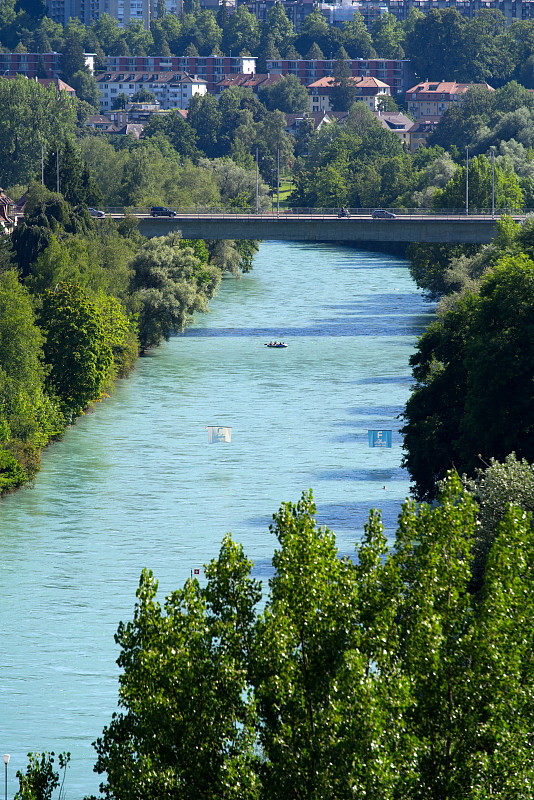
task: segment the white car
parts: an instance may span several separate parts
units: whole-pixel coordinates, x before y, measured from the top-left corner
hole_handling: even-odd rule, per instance
[[[104,212],[100,210],[90,207],[89,206],[88,210],[91,216],[95,218],[103,218],[106,216]]]

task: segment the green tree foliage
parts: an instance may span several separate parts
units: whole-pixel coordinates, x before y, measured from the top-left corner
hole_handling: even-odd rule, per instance
[[[330,30],[325,17],[317,10],[306,16],[299,30],[298,36],[295,41],[295,46],[298,51],[303,54],[307,54],[314,44],[322,51],[329,53],[331,49],[330,34]]]
[[[32,264],[51,242],[53,232],[65,232],[70,234],[86,232],[92,224],[90,218],[82,212],[78,213],[65,201],[62,195],[50,191],[39,184],[33,183],[30,188],[25,208],[24,220],[18,223],[12,237],[16,259],[23,278],[30,274]]]
[[[386,13],[380,16],[373,24],[372,29],[373,45],[380,58],[404,58],[403,44],[405,43],[405,34],[402,26],[393,14]]]
[[[417,17],[407,31],[406,44],[406,55],[412,60],[416,73],[430,80],[456,80],[461,82],[488,83],[499,87],[512,77],[516,65],[514,47],[509,33],[505,32],[505,19],[499,11],[483,10],[469,20],[459,14],[455,7],[433,11],[427,15]]]
[[[532,415],[533,402],[531,380],[534,369],[529,339],[533,335],[532,322],[534,263],[524,255],[503,255],[482,279],[478,294],[468,293],[425,331],[411,360],[416,385],[405,409],[404,445],[406,452],[405,461],[414,482],[416,497],[431,498],[435,496],[436,484],[453,464],[459,470],[473,476],[479,463],[478,457],[503,459],[513,451],[530,462],[534,461],[533,442],[534,419]]]
[[[451,289],[447,274],[451,268],[453,261],[464,256],[472,256],[480,250],[480,246],[474,245],[458,245],[411,243],[407,249],[407,255],[410,259],[410,273],[419,288],[423,288],[431,300],[437,300]]]
[[[372,58],[376,56],[371,36],[366,27],[363,16],[357,11],[350,21],[343,23],[342,34],[343,32],[343,44],[350,58]]]
[[[56,405],[44,393],[45,369],[42,362],[43,337],[36,323],[30,296],[19,282],[15,273],[8,271],[0,274],[0,493],[11,490],[33,478],[39,467],[39,451],[52,437],[60,435],[64,428],[64,421]]]
[[[156,599],[157,584],[149,571],[142,573],[133,620],[119,626],[120,709],[97,742],[97,771],[108,776],[102,787],[105,797],[184,797],[253,800],[306,797],[315,800],[362,797],[384,800],[406,797],[480,800],[487,796],[529,798],[533,770],[528,732],[532,722],[532,635],[534,535],[530,518],[514,506],[504,508],[489,553],[480,593],[470,593],[472,547],[478,528],[478,507],[457,476],[450,474],[443,484],[435,508],[406,502],[399,518],[395,547],[389,551],[379,513],[372,511],[354,561],[339,558],[333,532],[317,526],[312,495],[305,492],[298,504],[283,503],[270,529],[278,541],[268,595],[260,612],[261,586],[251,578],[252,565],[228,535],[217,558],[205,567],[204,587],[192,579],[168,597],[162,610]]]
[[[51,800],[52,795],[56,788],[60,787],[59,795],[60,799],[63,794],[63,786],[67,769],[70,759],[70,753],[62,753],[58,755],[59,769],[63,771],[63,778],[60,780],[60,773],[54,769],[55,752],[46,753],[28,753],[29,762],[25,773],[18,769],[16,776],[19,781],[19,789],[15,796],[15,800]]]
[[[469,210],[473,211],[492,208],[492,192],[494,196],[495,208],[517,210],[521,209],[523,205],[523,198],[518,179],[509,164],[497,165],[493,169],[491,161],[484,156],[477,156],[469,160],[468,193]],[[442,190],[438,189],[434,195],[433,201],[434,207],[439,208],[460,209],[466,205],[466,179],[467,166],[458,168],[449,182]]]
[[[246,54],[250,55],[255,52],[259,42],[259,30],[258,23],[255,16],[249,12],[245,4],[239,4],[230,18],[224,30],[221,45],[222,51],[227,54],[231,53],[237,55]]]
[[[89,72],[85,60],[83,44],[75,33],[71,32],[66,39],[61,55],[60,67],[63,80],[70,84],[75,74],[79,72]]]
[[[44,164],[44,184],[52,192],[57,190],[59,178],[59,191],[68,203],[74,206],[81,205],[98,206],[102,199],[102,195],[90,172],[87,164],[82,161],[78,149],[74,143],[68,139],[63,142],[58,142],[54,145],[54,149],[48,152]]]
[[[157,583],[150,572],[144,571],[141,578],[133,622],[119,625],[116,641],[121,646],[120,713],[116,715],[96,744],[99,757],[95,770],[107,776],[103,787],[104,797],[138,798],[140,790],[144,797],[220,798],[255,798],[257,780],[251,767],[255,760],[251,730],[255,716],[253,703],[250,697],[247,658],[250,653],[255,607],[260,595],[258,583],[250,577],[251,564],[243,555],[242,550],[226,537],[219,555],[206,569],[208,580],[205,590],[194,579],[166,599],[163,609],[156,600]]]
[[[270,112],[277,109],[285,113],[301,113],[309,108],[309,97],[306,89],[295,75],[289,75],[280,78],[276,83],[259,90],[259,99]]]
[[[169,339],[172,334],[182,331],[190,321],[194,312],[206,312],[208,300],[213,297],[221,278],[221,271],[216,267],[201,262],[189,247],[181,247],[179,238],[172,234],[166,237],[156,238],[148,241],[131,263],[132,274],[132,291],[136,292],[139,304],[139,337],[140,345],[143,350],[157,345],[164,339]]]
[[[524,459],[518,460],[512,452],[502,463],[493,458],[482,468],[478,468],[474,478],[464,480],[465,486],[475,499],[480,509],[479,517],[480,523],[473,546],[472,589],[480,590],[482,586],[486,565],[491,548],[499,531],[499,527],[505,516],[507,510],[511,504],[534,515],[534,467]]]
[[[135,93],[131,98],[131,103],[140,103],[157,104],[157,99],[154,93],[149,91],[146,87],[143,87]]]
[[[188,158],[195,160],[198,158],[199,152],[196,146],[196,135],[194,130],[191,125],[185,122],[183,118],[177,111],[174,110],[169,113],[162,116],[157,115],[153,115],[144,127],[142,136],[145,138],[157,137],[161,136],[166,138],[179,155],[183,158]]]
[[[357,91],[349,64],[344,59],[339,59],[335,62],[333,73],[334,79],[330,99],[333,111],[346,111],[350,109],[356,100]]]
[[[406,39],[406,55],[412,62],[416,74],[423,75],[425,79],[434,80],[452,79],[456,77],[458,66],[461,61],[464,42],[464,30],[466,21],[455,8],[448,8],[443,10],[433,10],[418,19],[413,26]]]
[[[14,80],[0,79],[0,106],[5,110],[0,119],[0,172],[4,185],[27,184],[40,172],[42,148],[46,152],[54,141],[73,138],[76,117],[75,101],[65,93],[58,95],[54,86],[47,89],[21,76]]]
[[[308,156],[305,163],[297,163],[294,173],[295,187],[291,199],[294,204],[306,207],[320,206],[327,207],[338,207],[345,204],[354,207],[373,207],[378,205],[393,206],[398,196],[402,194],[411,183],[411,158],[404,150],[397,136],[382,128],[369,110],[361,103],[356,103],[351,109],[348,120],[343,129],[334,124],[323,126],[313,137],[308,146]]]
[[[39,317],[39,324],[47,337],[43,349],[45,361],[50,368],[46,381],[49,392],[59,397],[64,414],[69,419],[79,416],[91,403],[101,398],[103,388],[110,377],[113,364],[113,354],[100,308],[87,295],[79,285],[65,282],[44,292]]]

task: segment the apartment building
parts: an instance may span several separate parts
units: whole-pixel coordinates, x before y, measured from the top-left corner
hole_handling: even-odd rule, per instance
[[[375,78],[368,77],[352,78],[356,92],[356,99],[364,103],[372,111],[376,111],[381,98],[391,95],[391,91],[389,86]],[[307,86],[310,99],[310,112],[329,112],[332,110],[331,105],[331,97],[334,86],[334,78],[331,76],[321,78]]]
[[[251,75],[255,73],[256,58],[247,56],[219,56],[212,55],[204,57],[198,56],[165,57],[161,56],[146,57],[136,56],[108,56],[105,61],[109,72],[183,72],[197,77],[206,82],[207,92],[214,93],[217,85],[222,79],[229,75]]]
[[[100,111],[105,114],[110,111],[117,96],[124,93],[130,99],[139,91],[144,88],[153,94],[161,109],[187,109],[191,98],[198,94],[202,95],[206,93],[207,89],[206,81],[185,73],[161,72],[143,72],[123,73],[102,73],[95,76],[98,87],[102,95],[100,101]]]
[[[80,20],[83,24],[88,25],[93,21],[97,21],[104,12],[118,21],[121,28],[131,21],[140,21],[148,31],[150,25],[150,21],[157,16],[157,10],[158,0],[48,0],[48,16],[55,22],[65,26],[70,18]],[[183,0],[164,0],[167,13],[181,15],[183,8]]]
[[[408,59],[348,59],[346,61],[354,78],[372,77],[386,84],[390,87],[392,95],[404,94],[409,86],[413,85],[415,75]],[[323,77],[332,76],[337,62],[333,59],[301,59],[297,60],[271,59],[266,62],[268,74],[296,75],[303,85],[307,86],[311,83]]]
[[[431,10],[442,10],[453,8],[466,18],[471,19],[481,10],[487,9],[503,13],[507,25],[520,21],[534,18],[534,0],[342,0],[336,3],[319,3],[318,8],[331,25],[341,27],[343,23],[350,20],[356,12],[363,16],[367,28],[371,30],[373,23],[384,14],[391,13],[401,22],[405,20],[412,9],[428,14]]]
[[[269,10],[275,5],[282,5],[285,11],[287,16],[292,23],[295,31],[298,33],[306,17],[315,10],[315,0],[284,0],[280,3],[279,0],[244,0],[249,12],[253,14],[259,22],[266,22]]]
[[[430,81],[424,81],[408,89],[406,93],[406,100],[408,111],[418,120],[425,118],[440,118],[453,103],[461,103],[463,96],[468,89],[474,86],[481,86],[493,91],[492,87],[487,84],[461,84],[451,81],[434,82]]]

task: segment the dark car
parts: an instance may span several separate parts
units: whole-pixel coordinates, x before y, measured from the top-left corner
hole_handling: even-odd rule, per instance
[[[377,209],[372,212],[372,217],[374,218],[395,219],[396,215],[392,212],[382,209]]]
[[[163,216],[172,217],[176,216],[176,212],[165,207],[156,206],[151,208],[150,213],[152,217]]]

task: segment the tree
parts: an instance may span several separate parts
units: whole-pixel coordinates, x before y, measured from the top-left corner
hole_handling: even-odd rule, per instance
[[[406,55],[411,61],[416,74],[424,76],[428,80],[442,80],[445,76],[450,80],[456,79],[463,57],[465,43],[464,29],[467,23],[455,8],[448,8],[443,10],[433,10],[416,20],[407,36],[405,45]]]
[[[216,99],[211,95],[195,95],[190,102],[188,112],[188,124],[191,125],[196,134],[198,146],[208,157],[216,157],[224,154],[220,152],[218,141],[222,124],[222,117],[219,105]]]
[[[359,11],[353,15],[351,20],[343,23],[342,31],[343,37],[343,44],[350,58],[372,58],[376,56],[371,36],[367,29],[363,17]]]
[[[198,157],[199,152],[196,146],[196,134],[191,124],[184,121],[183,117],[176,111],[173,110],[163,116],[153,115],[143,129],[142,138],[145,139],[162,136],[167,139],[178,154],[183,158],[190,158],[196,161]]]
[[[67,769],[70,759],[70,753],[62,753],[58,755],[59,767],[63,772],[63,777],[60,784],[60,773],[54,769],[54,753],[28,753],[29,762],[25,773],[18,769],[16,776],[19,780],[19,790],[15,795],[15,800],[51,800],[53,791],[60,785],[59,797],[61,798],[63,793],[63,786]]]
[[[72,76],[70,80],[70,84],[75,90],[78,99],[89,104],[94,112],[98,111],[100,106],[99,99],[101,96],[96,80],[93,75],[89,74],[87,70],[83,69],[76,72]]]
[[[121,92],[113,99],[112,106],[112,110],[125,109],[130,101],[130,97],[123,92]]]
[[[529,377],[534,369],[530,351],[526,343],[531,335],[531,311],[534,300],[532,293],[534,262],[522,255],[504,255],[482,280],[478,294],[468,293],[425,331],[411,360],[416,386],[406,405],[404,433],[405,464],[414,480],[416,497],[432,499],[435,495],[437,483],[452,465],[472,477],[479,465],[478,453],[486,460],[492,457],[503,460],[511,451],[530,462],[534,461],[531,432],[534,428],[532,387]]]
[[[289,19],[284,8],[280,3],[269,8],[265,22],[263,22],[260,28],[260,50],[264,50],[267,37],[271,37],[275,48],[281,52],[285,52],[292,42],[294,38],[294,31],[292,22]]]
[[[484,156],[478,156],[469,160],[468,198],[470,210],[483,209],[490,209],[492,205],[492,193],[494,189],[494,202],[496,208],[520,209],[524,203],[521,190],[517,177],[508,164],[494,166],[494,180],[492,162]],[[450,208],[461,209],[466,203],[466,177],[467,167],[459,167],[450,181],[442,190],[438,189],[434,195],[433,202],[435,208]]]
[[[275,83],[259,91],[259,99],[265,104],[269,111],[277,109],[286,113],[301,113],[309,108],[309,97],[306,89],[300,82],[296,75],[289,75],[282,77]]]
[[[107,775],[102,788],[105,797],[138,798],[140,790],[144,797],[163,798],[173,795],[192,800],[224,798],[252,800],[258,797],[258,781],[253,768],[258,758],[254,751],[253,727],[255,713],[250,691],[248,659],[250,655],[255,608],[260,596],[259,584],[250,577],[251,563],[229,536],[223,541],[219,557],[206,567],[207,586],[202,589],[197,580],[191,580],[167,598],[163,610],[156,600],[157,583],[146,569],[141,576],[133,622],[119,625],[116,641],[121,648],[118,663],[121,669],[119,702],[122,710],[116,714],[95,745],[98,755],[96,770]]]
[[[480,523],[473,545],[473,555],[471,589],[479,592],[483,584],[487,560],[493,544],[499,533],[499,528],[505,517],[508,508],[512,505],[521,510],[534,514],[534,467],[524,459],[518,460],[512,452],[502,463],[492,457],[483,467],[479,467],[474,478],[464,480],[465,487],[473,495],[480,509],[479,517]]]
[[[42,362],[43,350],[43,336],[36,323],[31,299],[27,290],[21,285],[15,271],[0,273],[0,494],[24,484],[34,476],[39,467],[39,451],[52,437],[60,435],[64,428],[64,422],[56,405],[46,397],[44,391],[45,369]]]
[[[157,98],[154,93],[149,91],[146,87],[143,87],[135,93],[131,98],[131,103],[139,103],[158,104]]]
[[[221,44],[221,48],[224,53],[228,54],[232,53],[236,55],[246,54],[250,54],[256,51],[259,41],[259,30],[257,21],[255,16],[249,12],[245,4],[239,4],[230,18],[223,32]]]
[[[39,324],[45,333],[46,342],[43,348],[45,361],[51,368],[46,380],[49,393],[59,396],[66,418],[71,419],[81,414],[90,403],[100,398],[104,383],[108,380],[113,362],[113,354],[107,338],[101,315],[97,305],[89,300],[86,294],[79,285],[64,282],[45,292],[42,299],[42,308],[39,314]]]
[[[179,238],[172,235],[150,240],[133,260],[130,266],[133,271],[131,291],[137,292],[139,307],[139,335],[140,345],[143,350],[157,345],[164,339],[169,339],[172,334],[182,331],[190,321],[194,312],[206,312],[208,300],[213,297],[221,278],[221,271],[216,267],[201,263],[190,249],[179,247]]]
[[[302,796],[313,800],[335,797],[336,774],[339,767],[337,747],[345,717],[341,710],[336,684],[340,680],[346,644],[353,637],[353,646],[357,650],[359,641],[356,622],[356,587],[350,561],[337,559],[334,534],[327,529],[317,529],[312,493],[305,493],[298,504],[283,504],[270,528],[280,546],[273,558],[275,577],[270,580],[270,596],[264,613],[259,620],[254,668],[254,683],[260,719],[260,741],[265,757],[262,773],[266,797],[277,798]]]
[[[316,42],[313,42],[310,48],[306,54],[306,59],[311,60],[320,60],[324,59],[324,53]]]
[[[65,81],[70,84],[75,74],[79,72],[89,74],[84,55],[83,46],[75,34],[72,34],[66,39],[64,48],[61,55],[60,67],[62,76]]]
[[[92,177],[87,163],[82,161],[78,149],[68,138],[64,143],[57,142],[53,151],[48,152],[44,165],[44,184],[51,191],[55,190],[59,179],[59,189],[66,201],[72,205],[94,205],[99,203],[102,195]]]
[[[298,51],[304,53],[309,52],[313,45],[319,50],[323,52],[330,50],[330,32],[328,24],[325,17],[318,11],[314,11],[306,16],[299,30],[299,34],[295,41],[295,46]],[[310,58],[323,58],[322,54],[321,56],[306,56]]]
[[[505,509],[490,551],[482,589],[476,598],[470,591],[471,550],[478,526],[478,506],[452,471],[443,483],[434,508],[407,501],[402,507],[394,546],[389,549],[379,512],[372,511],[354,560],[339,557],[333,532],[317,525],[312,494],[306,491],[297,504],[283,503],[270,528],[277,540],[268,594],[260,612],[261,588],[251,577],[251,563],[227,534],[218,558],[205,567],[205,587],[193,578],[167,598],[163,610],[156,600],[157,583],[146,569],[141,577],[133,620],[119,625],[120,709],[97,742],[97,771],[108,775],[102,788],[106,797],[178,797],[203,799],[259,800],[306,797],[311,800],[365,797],[377,800],[400,798],[483,798],[491,785],[494,796],[528,798],[533,774],[529,735],[533,714],[530,698],[534,681],[531,669],[533,594],[534,533],[530,518],[514,506]]]
[[[404,58],[404,53],[403,46],[405,39],[404,29],[393,14],[388,13],[382,15],[373,23],[372,30],[372,35],[374,48],[379,54],[381,58]]]
[[[357,94],[357,89],[349,66],[347,61],[338,59],[335,63],[333,72],[334,76],[334,80],[331,92],[331,104],[334,111],[348,111],[356,100]]]
[[[58,96],[55,87],[46,88],[19,75],[15,80],[0,79],[0,105],[10,112],[2,115],[0,122],[0,172],[5,185],[11,185],[28,183],[40,172],[42,148],[46,152],[53,142],[58,139],[73,138],[76,118],[75,101],[65,93]]]

